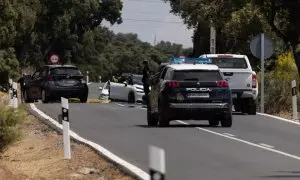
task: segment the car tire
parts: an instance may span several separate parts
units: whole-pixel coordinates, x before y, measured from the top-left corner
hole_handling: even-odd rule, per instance
[[[44,103],[48,103],[49,101],[49,97],[47,97],[47,94],[45,90],[43,88],[42,90],[42,102]]]
[[[224,127],[231,127],[232,125],[232,115],[230,114],[231,115],[226,115],[222,117],[221,122],[221,126]]]
[[[23,94],[23,98],[25,103],[31,103],[34,101],[32,99],[28,98],[28,95],[26,90],[24,90]]]
[[[219,120],[218,119],[214,117],[214,118],[209,119],[209,126],[215,127],[219,125]]]
[[[129,92],[128,97],[128,103],[132,103],[131,104],[135,103],[135,97],[134,92],[130,91],[132,92]]]
[[[256,105],[255,101],[251,98],[246,98],[248,99],[243,99],[242,104],[242,113],[246,113],[250,115],[256,115]]]
[[[257,109],[255,101],[252,99],[249,100],[248,109],[248,114],[251,115],[256,115],[256,107]]]
[[[157,117],[156,117],[151,113],[151,109],[147,109],[147,120],[148,126],[153,127],[154,127],[158,125],[158,121]]]
[[[162,108],[159,102],[159,108],[158,106],[159,111],[158,116],[159,127],[168,127],[170,123],[169,119],[163,109],[163,106]]]
[[[81,103],[87,103],[87,97],[82,97],[84,98],[79,98]]]

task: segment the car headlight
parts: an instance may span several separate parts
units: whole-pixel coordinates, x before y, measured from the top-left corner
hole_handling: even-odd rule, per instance
[[[144,91],[142,90],[136,90],[137,93],[144,93]]]

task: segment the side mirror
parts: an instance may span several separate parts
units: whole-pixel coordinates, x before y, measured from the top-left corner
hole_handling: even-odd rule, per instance
[[[126,87],[127,85],[129,84],[125,81],[123,82]]]
[[[101,87],[99,87],[99,90],[103,90],[103,88]]]

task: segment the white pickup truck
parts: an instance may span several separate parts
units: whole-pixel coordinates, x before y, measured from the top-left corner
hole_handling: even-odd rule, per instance
[[[202,57],[212,59],[212,63],[217,65],[220,69],[224,76],[225,80],[229,82],[229,85],[232,91],[232,95],[235,111],[239,111],[243,113],[254,115],[256,114],[256,100],[258,96],[258,83],[256,73],[252,69],[251,65],[247,56],[246,55],[230,54],[206,54],[199,56]]]

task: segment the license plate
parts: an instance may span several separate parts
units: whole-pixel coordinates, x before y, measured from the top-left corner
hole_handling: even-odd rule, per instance
[[[232,96],[232,98],[237,98],[237,94],[233,93]]]
[[[190,98],[209,98],[209,93],[189,93],[188,96]]]

